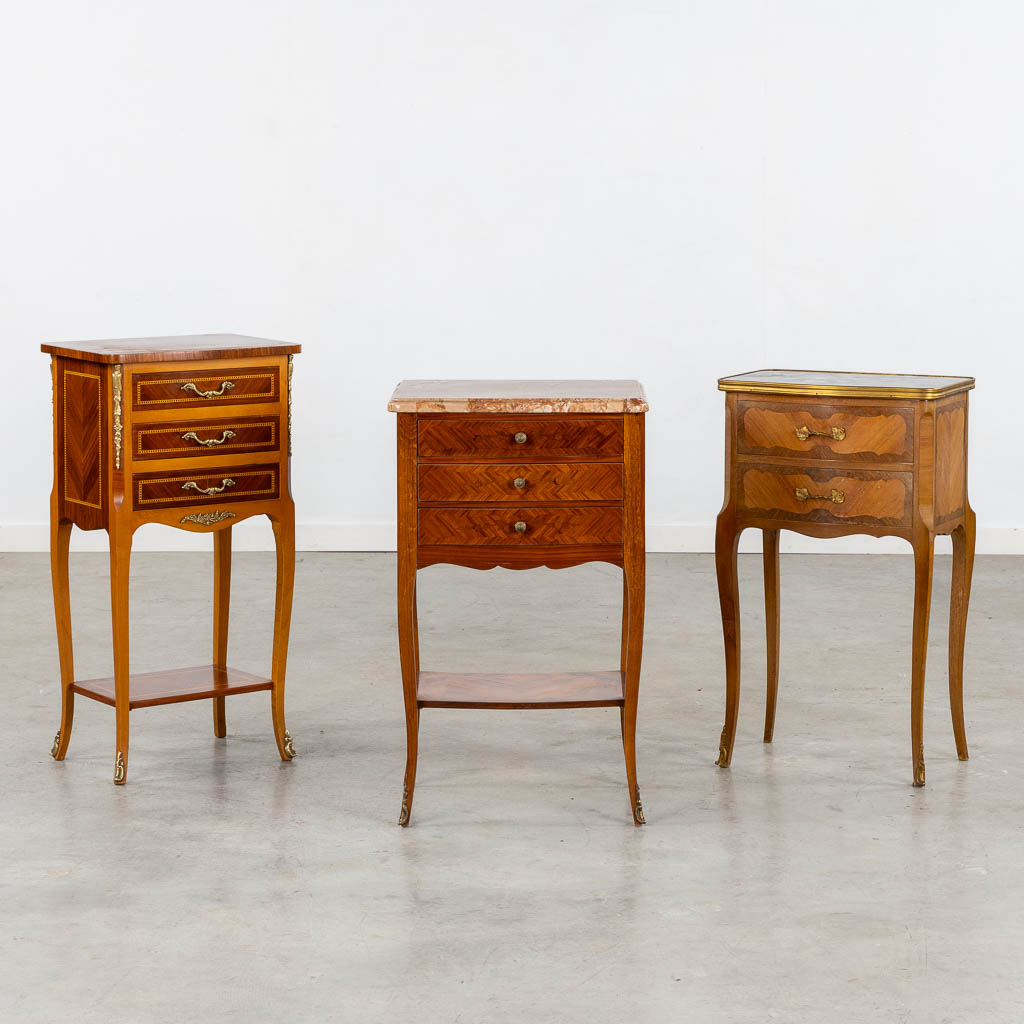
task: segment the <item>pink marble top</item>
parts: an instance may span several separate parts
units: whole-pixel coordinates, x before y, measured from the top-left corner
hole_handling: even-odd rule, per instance
[[[524,413],[645,413],[648,406],[642,385],[637,380],[404,380],[398,384],[388,404],[388,411],[395,412]]]

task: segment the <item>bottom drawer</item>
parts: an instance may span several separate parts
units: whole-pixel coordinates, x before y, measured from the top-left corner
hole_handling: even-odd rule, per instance
[[[562,545],[621,544],[623,539],[623,510],[621,506],[540,508],[535,506],[516,508],[419,508],[418,539],[420,545]]]
[[[850,525],[910,526],[911,521],[913,474],[876,471],[798,469],[793,466],[739,466],[739,500],[742,508],[768,518]]]
[[[269,465],[226,467],[169,473],[134,474],[133,479],[133,507],[137,510],[200,504],[272,499],[279,497],[279,468],[277,464]]]

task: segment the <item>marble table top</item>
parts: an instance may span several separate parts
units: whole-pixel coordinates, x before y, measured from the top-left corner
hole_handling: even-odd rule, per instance
[[[637,380],[403,380],[397,386],[388,404],[390,412],[522,413],[645,413],[648,406],[642,385]]]
[[[719,389],[726,391],[859,397],[877,397],[933,399],[972,389],[975,384],[974,378],[964,377],[823,371],[804,371],[771,369],[751,372],[719,379]]]

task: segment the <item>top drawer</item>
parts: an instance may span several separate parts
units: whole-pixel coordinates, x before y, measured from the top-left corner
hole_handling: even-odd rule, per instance
[[[425,458],[512,459],[518,461],[535,461],[539,458],[598,457],[615,457],[623,454],[623,425],[621,417],[558,416],[545,414],[537,416],[462,416],[435,418],[424,416],[418,417],[418,455]]]
[[[771,455],[843,462],[912,463],[914,458],[914,408],[889,406],[870,407],[845,404],[826,404],[795,399],[791,402],[741,401],[738,405],[738,454]]]
[[[222,369],[212,370],[207,368],[195,373],[185,371],[137,372],[133,375],[132,402],[135,410],[159,409],[172,409],[218,405],[259,404],[280,401],[279,371],[276,366],[255,367],[251,366],[237,367],[226,365]]]

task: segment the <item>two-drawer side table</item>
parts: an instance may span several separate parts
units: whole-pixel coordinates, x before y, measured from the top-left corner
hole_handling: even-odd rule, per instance
[[[738,539],[747,527],[762,529],[768,665],[764,742],[772,741],[779,672],[779,529],[787,529],[820,539],[856,534],[902,537],[912,545],[915,561],[911,690],[911,734],[914,786],[925,785],[922,717],[935,536],[950,533],[954,547],[949,639],[949,691],[956,750],[961,761],[968,757],[963,714],[963,666],[966,625],[975,546],[975,516],[967,497],[968,391],[974,387],[974,378],[767,370],[720,379],[719,388],[726,392],[726,442],[725,501],[717,520],[716,561],[725,643],[727,695],[718,765],[729,766],[735,737],[740,689],[740,636],[737,567]]]
[[[636,778],[635,738],[645,599],[644,487],[644,415],[648,407],[640,383],[633,381],[409,381],[400,382],[387,408],[397,414],[398,568],[398,624],[407,731],[407,760],[399,825],[408,826],[414,791],[420,711],[424,708],[520,709],[618,707],[633,820],[638,826],[645,822]],[[546,674],[457,674],[420,671],[416,603],[416,570],[442,562],[480,569],[563,568],[593,561],[609,562],[624,569],[624,587],[620,663],[617,671]]]
[[[54,417],[54,482],[51,498],[51,565],[62,690],[62,720],[50,753],[63,761],[70,739],[76,693],[116,708],[115,784],[127,782],[130,713],[132,709],[191,700],[212,699],[214,735],[226,737],[225,697],[269,689],[274,732],[281,759],[291,760],[295,752],[284,718],[284,684],[294,576],[294,506],[290,492],[292,357],[301,346],[234,335],[207,335],[42,345],[52,358]],[[214,563],[213,653],[211,666],[129,674],[129,565],[134,531],[146,523],[158,523],[193,532],[213,533]],[[271,677],[263,677],[227,667],[232,524],[261,513],[271,519],[277,551],[277,582]],[[85,530],[107,529],[109,538],[114,677],[77,681],[74,674],[68,560],[72,525]]]

